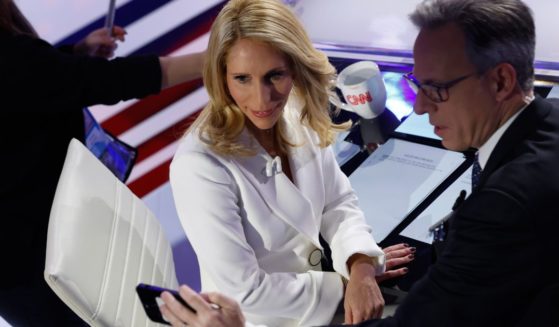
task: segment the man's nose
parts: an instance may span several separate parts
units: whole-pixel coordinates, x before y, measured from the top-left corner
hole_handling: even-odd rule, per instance
[[[421,90],[419,90],[416,96],[415,102],[413,108],[415,113],[419,115],[423,114],[428,113],[432,110],[435,105],[427,97]]]

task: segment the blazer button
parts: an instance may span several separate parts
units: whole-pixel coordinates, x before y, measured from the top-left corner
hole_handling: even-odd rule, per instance
[[[321,250],[317,248],[312,251],[309,256],[308,261],[311,266],[316,266],[320,264],[322,257],[322,252]]]

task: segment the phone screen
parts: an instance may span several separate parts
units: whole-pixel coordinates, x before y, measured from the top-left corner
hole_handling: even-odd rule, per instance
[[[166,321],[164,320],[158,307],[163,304],[163,302],[160,297],[160,296],[163,291],[167,291],[171,293],[178,301],[191,311],[196,312],[192,307],[185,302],[177,291],[156,286],[141,283],[137,285],[136,290],[142,304],[147,315],[152,321],[164,324],[171,325]]]

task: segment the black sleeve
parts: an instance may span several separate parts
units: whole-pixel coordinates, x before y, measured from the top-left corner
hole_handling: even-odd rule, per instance
[[[58,50],[64,53],[70,54],[74,54],[74,44],[67,44],[56,47]]]
[[[0,56],[0,71],[2,76],[0,87],[6,94],[5,103],[21,112],[21,110],[35,110],[39,107],[47,107],[51,110],[68,110],[96,104],[113,104],[123,100],[143,97],[147,95],[159,92],[161,87],[161,71],[158,56],[142,56],[122,58],[111,60],[78,55],[71,55],[60,51],[44,41],[25,36],[3,36],[0,40],[0,44],[7,44]]]

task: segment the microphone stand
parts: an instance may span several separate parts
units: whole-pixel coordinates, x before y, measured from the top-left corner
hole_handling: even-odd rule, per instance
[[[400,122],[396,116],[386,107],[385,110],[379,115],[371,119],[359,118],[360,131],[363,142],[363,146],[371,153],[380,145],[386,142],[386,141],[390,136],[393,131],[397,128]]]

